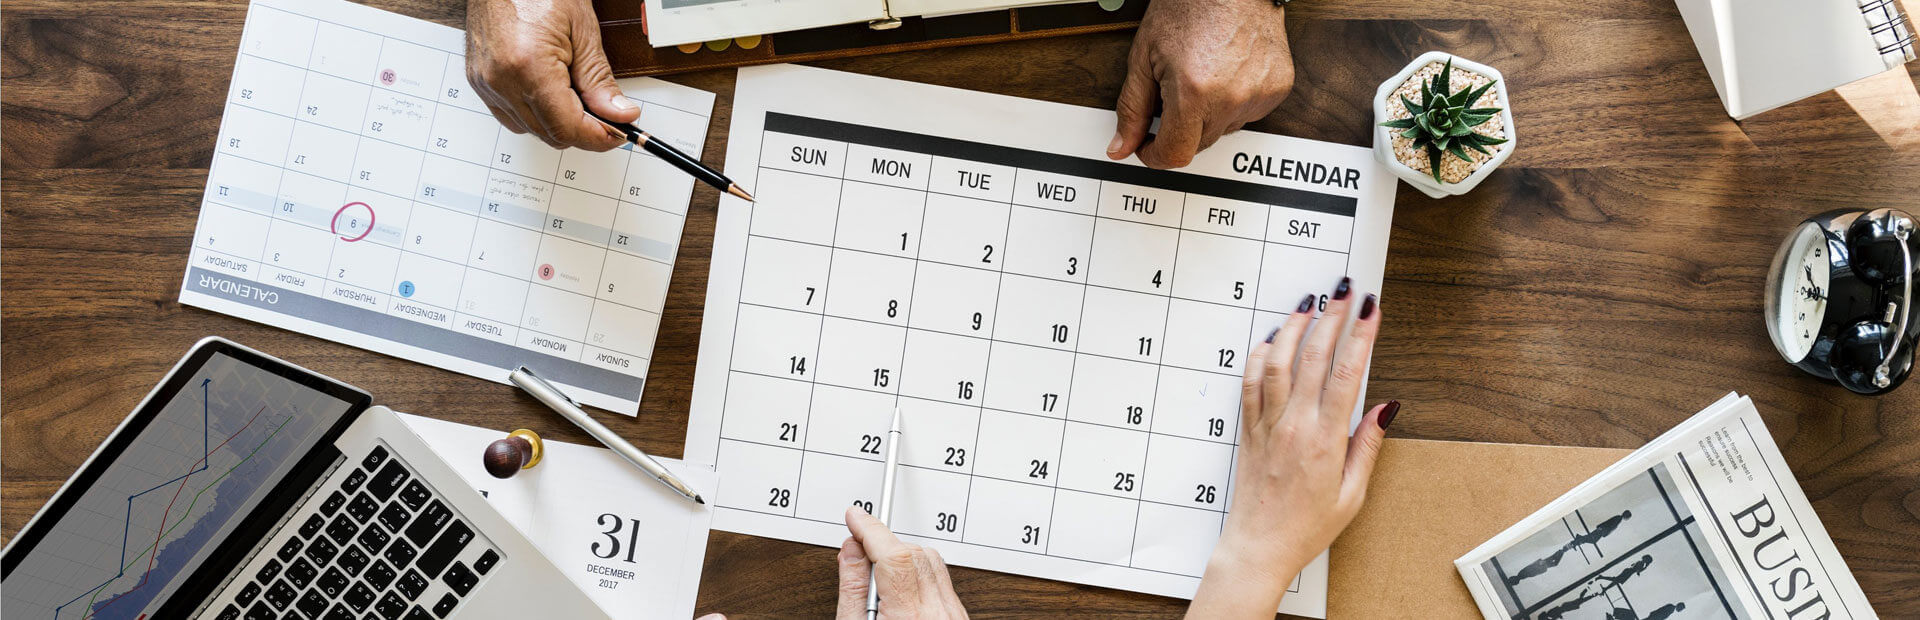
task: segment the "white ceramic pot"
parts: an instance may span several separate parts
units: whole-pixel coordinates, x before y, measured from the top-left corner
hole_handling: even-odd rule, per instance
[[[1374,152],[1376,159],[1401,179],[1435,199],[1464,193],[1475,187],[1506,160],[1517,144],[1506,82],[1499,71],[1491,67],[1440,51],[1429,51],[1415,59],[1393,77],[1380,85],[1373,100],[1374,116]],[[1398,160],[1394,155],[1392,143],[1392,132],[1402,131],[1377,125],[1387,120],[1387,106],[1390,96],[1413,74],[1431,62],[1445,62],[1451,55],[1455,69],[1466,69],[1499,81],[1494,87],[1507,142],[1502,144],[1492,157],[1459,183],[1443,183],[1436,181],[1430,174],[1416,170]]]

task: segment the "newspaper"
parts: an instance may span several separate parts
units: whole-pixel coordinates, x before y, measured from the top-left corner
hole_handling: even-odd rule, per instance
[[[1877,617],[1790,471],[1749,398],[1732,393],[1454,562],[1487,620],[1692,620],[1697,619],[1838,620]]]

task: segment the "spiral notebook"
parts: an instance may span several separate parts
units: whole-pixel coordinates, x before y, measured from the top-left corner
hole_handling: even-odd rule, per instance
[[[1901,11],[1900,0],[1675,0],[1712,78],[1713,84],[1731,116],[1737,121],[1902,65],[1916,58],[1915,30]]]

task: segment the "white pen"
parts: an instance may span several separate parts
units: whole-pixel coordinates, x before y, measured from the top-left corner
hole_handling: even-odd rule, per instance
[[[891,507],[895,483],[895,476],[898,465],[898,447],[901,434],[900,424],[901,412],[896,405],[888,435],[888,446],[885,464],[878,518],[884,525],[890,522]],[[877,620],[878,602],[876,573],[870,576],[869,593],[867,604],[867,620]]]
[[[617,435],[610,429],[593,419],[570,398],[525,366],[520,366],[508,376],[511,382],[588,433],[601,443],[657,481],[698,504],[706,504],[700,494],[643,451]]]

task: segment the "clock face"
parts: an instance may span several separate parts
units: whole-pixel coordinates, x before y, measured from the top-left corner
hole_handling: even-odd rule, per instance
[[[1831,270],[1829,250],[1823,232],[1817,224],[1806,223],[1798,227],[1782,246],[1776,256],[1768,284],[1768,327],[1776,346],[1785,358],[1794,363],[1804,359],[1813,347],[1827,308]]]

